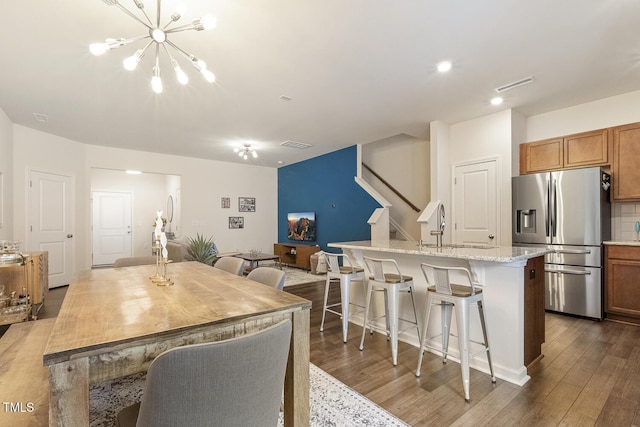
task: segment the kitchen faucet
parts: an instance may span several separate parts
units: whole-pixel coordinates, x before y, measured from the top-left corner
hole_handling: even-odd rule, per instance
[[[445,211],[443,203],[439,203],[437,209],[436,214],[436,218],[439,223],[437,230],[433,230],[429,233],[432,235],[435,235],[437,240],[436,245],[438,248],[442,248],[442,238],[445,228]]]

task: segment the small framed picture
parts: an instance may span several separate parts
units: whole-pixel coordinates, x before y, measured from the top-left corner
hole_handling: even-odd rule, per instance
[[[244,227],[244,217],[229,217],[229,229],[243,229]]]
[[[221,207],[224,208],[230,208],[230,197],[222,197],[221,200]]]
[[[239,212],[255,212],[256,210],[255,202],[255,198],[251,197],[239,197],[239,203],[238,208]]]

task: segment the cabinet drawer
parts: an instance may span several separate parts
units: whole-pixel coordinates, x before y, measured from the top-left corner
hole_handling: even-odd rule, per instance
[[[632,246],[610,245],[606,245],[606,255],[608,259],[614,259],[631,260],[640,261],[640,246]]]

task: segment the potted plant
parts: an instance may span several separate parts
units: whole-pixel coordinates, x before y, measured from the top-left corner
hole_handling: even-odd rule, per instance
[[[198,233],[197,233],[195,238],[187,237],[187,258],[191,260],[200,262],[211,266],[218,251],[212,237],[206,238]]]

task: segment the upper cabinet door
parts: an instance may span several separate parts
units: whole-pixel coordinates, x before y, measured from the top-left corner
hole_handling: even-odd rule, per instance
[[[606,165],[609,164],[609,137],[609,129],[601,129],[599,130],[581,133],[564,137],[564,168],[571,168]]]
[[[526,174],[540,172],[557,170],[563,168],[563,138],[556,138],[540,141],[525,143],[520,145],[520,174]]]
[[[640,201],[640,123],[634,123],[632,124],[616,127],[612,129],[613,146],[612,177],[612,197],[614,201]]]

